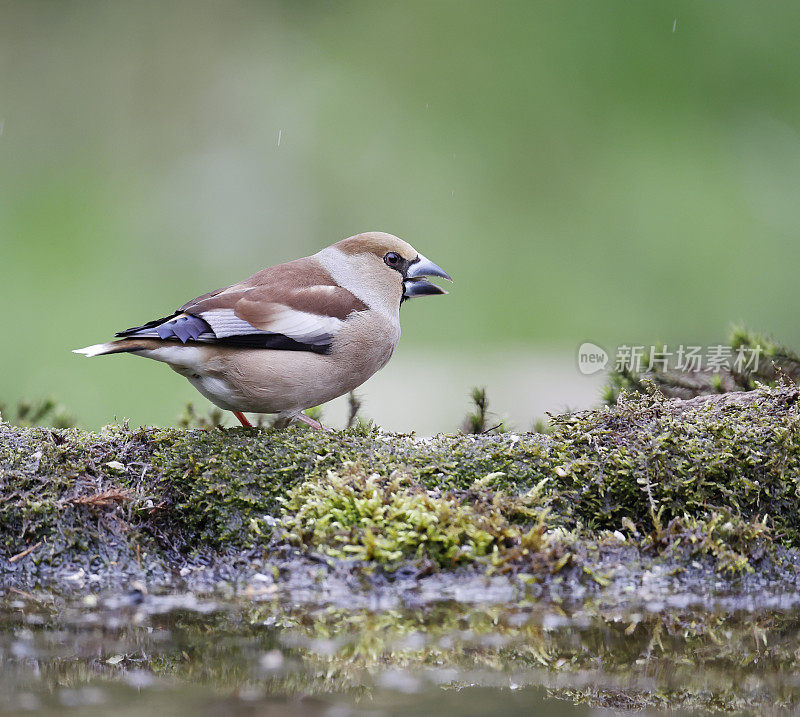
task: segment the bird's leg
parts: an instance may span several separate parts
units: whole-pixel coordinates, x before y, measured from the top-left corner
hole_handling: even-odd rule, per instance
[[[305,423],[313,428],[317,430],[326,431],[330,431],[331,429],[324,427],[321,423],[301,412],[296,414],[295,418]]]
[[[238,419],[242,426],[252,428],[253,426],[243,413],[238,411],[232,411],[233,415]]]

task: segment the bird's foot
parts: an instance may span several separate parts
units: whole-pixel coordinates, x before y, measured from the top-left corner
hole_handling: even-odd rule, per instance
[[[305,423],[313,428],[317,430],[326,431],[330,432],[332,429],[325,427],[321,423],[301,412],[294,417],[297,419]]]
[[[253,424],[248,420],[242,412],[237,411],[233,411],[233,415],[239,420],[242,426],[247,427],[253,428]]]

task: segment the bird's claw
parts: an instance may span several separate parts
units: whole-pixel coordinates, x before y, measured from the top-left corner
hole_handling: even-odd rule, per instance
[[[312,418],[301,412],[294,417],[298,420],[305,423],[315,429],[323,431],[330,432],[332,429],[324,426],[318,421]]]

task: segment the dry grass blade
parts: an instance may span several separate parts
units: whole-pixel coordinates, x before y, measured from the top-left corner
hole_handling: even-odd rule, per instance
[[[32,552],[41,545],[43,541],[38,541],[37,543],[31,546],[19,553],[9,558],[9,562],[12,563],[26,556]]]
[[[68,501],[73,504],[106,507],[113,505],[118,505],[124,502],[131,500],[130,490],[126,489],[112,489],[87,496],[81,496]]]

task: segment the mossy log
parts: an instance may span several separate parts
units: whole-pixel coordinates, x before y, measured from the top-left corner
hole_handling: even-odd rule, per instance
[[[538,550],[551,549],[550,571],[565,565],[565,549],[552,551],[558,536],[570,535],[570,541],[600,541],[611,535],[651,551],[683,546],[685,556],[710,555],[732,570],[751,569],[752,561],[774,544],[790,550],[800,547],[800,407],[798,390],[793,386],[679,400],[654,396],[623,399],[612,407],[554,417],[550,434],[447,435],[425,438],[362,428],[322,434],[295,427],[283,430],[222,429],[194,430],[106,426],[99,434],[75,429],[20,428],[0,422],[0,570],[7,584],[54,584],[80,571],[113,583],[132,575],[167,582],[186,560],[241,560],[243,555],[266,556],[292,539],[285,527],[304,507],[301,501],[325,499],[309,487],[357,473],[364,478],[347,483],[353,498],[372,475],[369,517],[355,508],[349,525],[334,520],[329,531],[293,537],[296,549],[326,553],[325,537],[349,530],[354,544],[373,542],[389,524],[374,522],[377,509],[394,501],[401,475],[405,498],[425,492],[424,510],[456,516],[445,529],[453,545],[436,555],[484,557],[514,549],[513,559],[528,560]],[[404,558],[429,559],[441,534],[419,524],[420,535]],[[481,520],[483,548],[475,551],[476,534],[453,521]],[[439,500],[475,507],[470,513],[430,503]],[[385,550],[358,554],[364,560],[380,554],[396,556],[384,535]],[[486,522],[494,517],[503,523],[494,534]],[[436,569],[448,567],[446,559],[436,559]],[[543,540],[530,542],[533,528]]]

